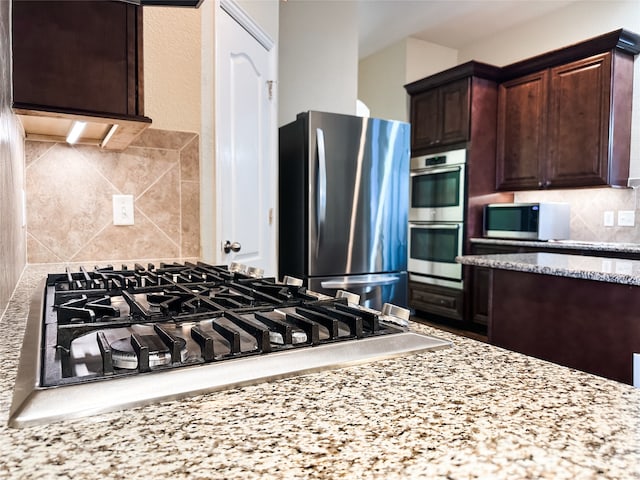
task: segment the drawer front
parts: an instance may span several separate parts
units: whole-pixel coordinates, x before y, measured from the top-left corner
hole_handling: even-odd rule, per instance
[[[410,307],[418,311],[429,313],[457,320],[463,320],[463,291],[432,285],[410,282]]]

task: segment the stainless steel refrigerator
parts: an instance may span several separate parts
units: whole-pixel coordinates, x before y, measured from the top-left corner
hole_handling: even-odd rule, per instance
[[[295,121],[279,128],[279,274],[302,278],[309,289],[334,296],[338,289],[360,294],[362,305],[378,309],[386,302],[402,306],[407,306],[407,245],[409,190],[410,124],[403,122],[311,111],[298,115]]]

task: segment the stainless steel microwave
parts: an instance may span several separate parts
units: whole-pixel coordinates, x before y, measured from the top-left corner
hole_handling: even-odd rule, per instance
[[[549,240],[568,239],[570,235],[570,207],[568,203],[560,203],[543,202],[539,203],[515,203],[489,204],[484,206],[483,225],[484,237],[529,240]]]

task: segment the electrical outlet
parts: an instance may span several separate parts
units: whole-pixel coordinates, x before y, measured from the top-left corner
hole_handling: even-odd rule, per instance
[[[113,195],[113,225],[134,225],[134,200],[133,195]]]
[[[622,211],[618,211],[618,226],[628,226],[633,227],[635,223],[635,211],[631,210],[625,211],[620,210]]]
[[[614,211],[605,211],[604,213],[604,217],[603,222],[604,226],[608,226],[610,227],[614,226]]]

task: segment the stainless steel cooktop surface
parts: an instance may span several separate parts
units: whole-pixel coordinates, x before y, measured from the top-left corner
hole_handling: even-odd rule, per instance
[[[380,312],[357,305],[349,294],[335,298],[309,291],[298,282],[279,282],[272,278],[261,278],[252,270],[198,263],[136,266],[130,268],[98,267],[48,275],[37,290],[31,303],[9,422],[13,428],[79,417],[281,378],[451,346],[450,342],[409,331],[401,309],[387,306]]]

